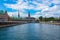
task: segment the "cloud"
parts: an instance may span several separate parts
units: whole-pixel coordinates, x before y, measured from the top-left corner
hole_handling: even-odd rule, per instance
[[[33,15],[31,16],[37,18],[41,16],[43,15],[39,15],[42,13],[41,12],[37,12]]]
[[[44,4],[41,4],[35,1],[31,2],[32,3],[36,5],[37,6],[30,5],[28,4],[28,0],[27,2],[23,2],[23,0],[18,0],[17,3],[18,4],[5,4],[5,6],[6,6],[13,9],[31,9],[40,10],[45,8],[49,6],[45,6]]]
[[[11,18],[11,16],[14,17],[18,17],[18,12],[8,12],[8,14]],[[23,17],[27,17],[28,15],[22,12],[20,12],[20,16]]]
[[[52,7],[48,7],[42,10],[42,12],[55,12],[59,9],[58,8],[56,5]]]
[[[56,15],[53,15],[58,13],[59,15],[60,11],[59,13],[60,9],[59,5],[55,5],[58,4],[60,4],[60,0],[43,0],[40,2],[39,3],[40,0],[36,0],[38,1],[34,0],[31,1],[25,0],[25,2],[22,0],[18,0],[16,4],[4,4],[6,7],[11,8],[17,10],[19,9],[21,13],[22,16],[26,16],[25,15],[27,16],[27,14],[25,14],[23,10],[26,9],[32,10],[30,9],[37,10],[43,10],[41,12],[37,12],[33,15],[31,16],[36,17],[38,17],[42,15],[43,16],[48,16],[46,17],[54,16]],[[51,5],[53,3],[54,4],[51,8],[49,5]],[[31,3],[31,4],[30,5],[30,3]],[[22,10],[22,11],[21,12],[21,10]]]
[[[18,4],[3,4],[9,8],[15,9],[17,10],[20,9],[18,10],[27,9],[31,9],[35,8],[31,5],[29,6],[27,2],[23,2],[23,0],[18,0],[17,3]]]
[[[26,4],[27,5],[28,4],[24,3],[20,4],[22,3],[19,4],[19,3],[15,4],[5,4],[8,8],[17,9],[15,10],[27,8]]]
[[[60,4],[60,0],[53,0],[52,2],[55,4]]]

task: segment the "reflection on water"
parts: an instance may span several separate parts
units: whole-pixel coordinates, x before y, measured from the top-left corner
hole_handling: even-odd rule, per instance
[[[25,24],[12,27],[0,28],[0,40],[60,40],[60,26],[56,25],[47,24],[37,23],[28,23],[30,24]]]

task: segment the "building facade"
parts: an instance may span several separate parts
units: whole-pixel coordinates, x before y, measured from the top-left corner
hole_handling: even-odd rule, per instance
[[[7,11],[4,11],[0,10],[0,22],[3,22],[8,21],[8,17],[9,17],[7,13]]]

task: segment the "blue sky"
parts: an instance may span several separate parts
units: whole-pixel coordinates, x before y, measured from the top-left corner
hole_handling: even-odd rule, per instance
[[[47,17],[51,17],[51,16],[55,17],[59,17],[60,15],[60,0],[0,0],[0,10],[7,10],[9,15],[12,16],[17,16],[18,12],[19,9],[21,17],[27,17],[29,11],[31,15],[31,16],[37,18],[40,16]]]

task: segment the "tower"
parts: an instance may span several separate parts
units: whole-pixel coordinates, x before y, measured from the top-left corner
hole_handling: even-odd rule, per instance
[[[18,9],[18,18],[20,18],[20,14]]]
[[[28,16],[30,19],[30,12],[28,12]]]

